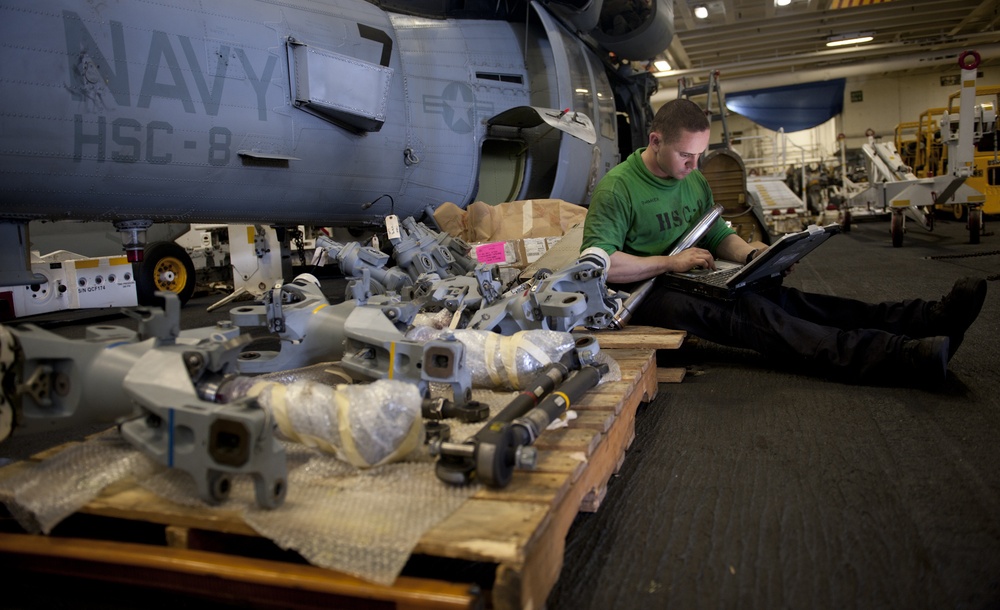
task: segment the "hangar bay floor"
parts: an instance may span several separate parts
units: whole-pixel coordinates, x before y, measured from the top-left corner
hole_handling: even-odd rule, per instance
[[[979,245],[970,245],[964,222],[938,221],[933,233],[910,227],[901,248],[892,248],[887,219],[865,219],[803,259],[785,283],[806,290],[874,301],[921,297],[938,298],[962,275],[990,278],[987,302],[951,363],[947,381],[940,390],[848,385],[768,368],[768,363],[755,353],[692,340],[679,350],[660,353],[659,365],[689,368],[682,384],[661,384],[659,395],[637,415],[636,438],[598,513],[579,514],[568,536],[563,572],[549,599],[549,608],[599,609],[616,608],[1000,608],[1000,282],[1000,235],[983,236]]]
[[[639,409],[635,438],[597,513],[579,513],[568,535],[561,578],[547,599],[549,609],[744,608],[1000,608],[1000,283],[1000,236],[986,234],[979,245],[970,245],[963,221],[939,221],[933,233],[911,227],[901,248],[892,248],[887,219],[863,219],[802,261],[785,283],[802,289],[874,301],[916,297],[938,298],[962,275],[989,278],[989,293],[983,311],[952,361],[947,381],[939,390],[849,385],[771,368],[759,354],[689,339],[683,348],[659,353],[658,365],[688,369],[682,384],[660,384],[658,397]],[[17,608],[83,607],[77,595],[60,605],[60,594],[33,588],[31,595],[12,600]],[[203,326],[219,318],[203,311],[217,297],[200,297],[183,309],[183,327]],[[66,439],[41,438],[3,447],[0,457],[18,458]],[[136,598],[123,590],[91,608],[133,607]],[[157,593],[155,607],[200,607]],[[81,317],[56,331],[74,337],[92,318]]]

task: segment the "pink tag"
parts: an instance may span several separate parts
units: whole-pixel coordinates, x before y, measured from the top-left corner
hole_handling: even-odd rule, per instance
[[[487,264],[496,263],[502,263],[506,262],[504,242],[493,242],[495,243],[484,244],[476,247],[476,258],[479,263]]]

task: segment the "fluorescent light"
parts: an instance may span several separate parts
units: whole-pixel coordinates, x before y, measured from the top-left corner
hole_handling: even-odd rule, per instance
[[[850,34],[850,35],[835,37],[831,37],[826,44],[826,46],[831,47],[843,46],[847,45],[867,43],[873,41],[873,36],[868,34]]]
[[[671,67],[669,63],[665,60],[658,60],[654,62],[654,66],[658,72],[663,72],[670,71]]]
[[[694,13],[695,17],[701,19],[706,19],[708,16],[708,10],[706,6],[702,5],[695,6]]]
[[[788,6],[791,2],[791,0],[774,0],[774,5],[777,6]]]

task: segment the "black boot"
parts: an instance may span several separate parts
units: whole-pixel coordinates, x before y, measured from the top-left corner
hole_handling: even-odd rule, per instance
[[[965,277],[956,281],[951,291],[940,300],[931,304],[929,326],[933,328],[934,334],[946,335],[950,338],[949,359],[953,356],[963,341],[965,332],[973,323],[979,314],[986,298],[987,284],[985,280],[980,278]]]
[[[952,352],[949,350],[950,338],[946,336],[937,336],[907,341],[902,345],[899,358],[900,374],[903,379],[915,381],[918,385],[933,386],[939,385],[946,379],[948,361]]]

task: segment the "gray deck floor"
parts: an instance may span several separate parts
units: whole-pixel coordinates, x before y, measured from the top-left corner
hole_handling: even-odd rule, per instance
[[[948,381],[940,391],[848,385],[772,369],[758,354],[700,342],[658,356],[661,365],[688,366],[688,376],[681,384],[660,384],[659,395],[638,413],[636,438],[598,513],[579,515],[569,533],[561,579],[549,597],[549,609],[704,608],[1000,608],[1000,340],[1000,285],[991,280],[985,308],[951,363]],[[786,284],[809,290],[876,301],[914,297],[938,298],[961,276],[991,277],[1000,274],[1000,236],[984,236],[979,245],[969,245],[963,222],[939,222],[931,234],[916,226],[907,232],[902,249],[891,246],[887,220],[868,219],[826,243],[796,267]],[[980,253],[968,258],[928,258]]]

